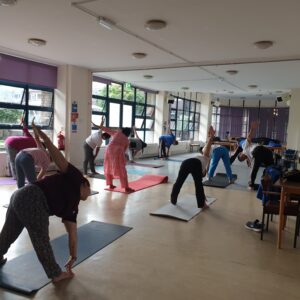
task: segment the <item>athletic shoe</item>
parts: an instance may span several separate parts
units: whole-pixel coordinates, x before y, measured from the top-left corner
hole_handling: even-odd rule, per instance
[[[262,224],[259,222],[260,221],[256,219],[255,221],[250,221],[245,224],[245,227],[250,230],[257,232],[261,232],[262,228]]]
[[[3,256],[0,260],[0,266],[4,265],[6,263],[7,259],[8,258],[3,258]]]

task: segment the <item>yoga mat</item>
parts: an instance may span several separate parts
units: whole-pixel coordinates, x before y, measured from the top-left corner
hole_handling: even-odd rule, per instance
[[[208,186],[221,188],[225,188],[230,184],[227,176],[218,175],[220,176],[215,175],[212,179],[204,181],[203,184],[204,186]]]
[[[143,176],[137,180],[130,182],[129,183],[129,187],[133,189],[136,191],[144,189],[152,186],[157,185],[161,183],[166,183],[168,180],[168,176],[152,175],[145,175]],[[117,187],[113,189],[105,188],[105,190],[111,191],[124,193],[128,194],[130,193],[126,192],[125,191],[121,186],[117,186]]]
[[[137,170],[131,167],[131,165],[127,166],[126,169],[128,174],[138,175],[142,175],[146,174],[146,171],[142,170]],[[101,167],[96,167],[96,170],[102,172],[103,172],[103,167],[99,166]],[[105,176],[104,178],[100,178],[101,179],[105,179]],[[100,174],[103,176],[105,175]],[[96,177],[94,178],[98,178],[99,177]]]
[[[217,173],[216,176],[219,176],[227,178],[227,174],[225,173]],[[236,174],[232,174],[233,180],[237,180],[237,175]]]
[[[100,192],[96,191],[91,190],[90,197],[91,195],[100,194],[98,193]]]
[[[105,180],[105,178],[104,174],[92,174],[88,175],[90,178],[94,178],[101,179]]]
[[[195,195],[188,194],[188,195],[181,196],[179,197],[176,205],[174,205],[170,202],[162,207],[153,212],[150,213],[150,215],[165,217],[173,218],[181,220],[188,222],[190,220],[202,211],[202,209],[197,207],[197,203]],[[210,205],[216,201],[216,198],[211,197],[207,195],[207,205]]]
[[[0,185],[16,185],[16,180],[11,177],[7,178],[0,178]]]
[[[30,294],[35,292],[50,282],[50,280],[46,275],[44,270],[38,260],[35,252],[32,251],[20,256],[6,262],[0,269],[0,286],[4,288],[25,294]],[[93,221],[78,228],[78,248],[76,265],[80,263],[89,257],[114,241],[133,228],[130,227]],[[68,239],[67,233],[66,234],[51,241],[52,246],[57,263],[64,269],[64,265],[69,256]]]
[[[184,160],[180,160],[171,158],[168,158],[167,161],[176,162],[182,163]]]
[[[157,165],[153,164],[149,164],[134,162],[136,163],[129,163],[129,165],[134,166],[146,167],[153,168],[159,168],[164,166],[163,164]]]

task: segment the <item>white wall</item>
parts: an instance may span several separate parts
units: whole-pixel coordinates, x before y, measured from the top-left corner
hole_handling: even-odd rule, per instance
[[[300,123],[300,89],[293,89],[291,95],[292,93],[290,104],[289,119],[287,133],[287,147],[293,149],[300,150],[300,129],[299,131]]]

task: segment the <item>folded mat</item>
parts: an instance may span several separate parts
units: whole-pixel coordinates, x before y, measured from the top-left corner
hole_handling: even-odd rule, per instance
[[[0,286],[4,288],[25,294],[30,294],[35,292],[50,282],[50,280],[47,276],[34,251],[32,251],[8,261],[0,269]],[[131,227],[105,223],[96,221],[93,221],[78,228],[78,248],[76,265],[80,263],[89,257],[114,241],[132,229]],[[57,263],[64,269],[64,265],[69,256],[68,239],[68,235],[66,234],[51,241],[52,246]]]
[[[202,211],[202,209],[197,207],[197,203],[195,195],[188,194],[188,195],[179,196],[178,200],[176,205],[174,205],[170,202],[155,211],[150,213],[150,215],[160,216],[173,218],[185,221],[187,221],[191,220],[191,219]],[[207,195],[207,205],[211,205],[212,203],[216,201],[216,198],[211,197]]]
[[[168,180],[168,176],[154,175],[145,175],[143,176],[137,180],[130,182],[129,183],[129,187],[133,189],[135,191],[141,190],[152,186],[157,185],[161,183],[166,183]],[[115,187],[117,188],[112,189],[106,188],[105,190],[113,191],[118,192],[129,194],[129,193],[124,191],[126,190],[120,186]]]

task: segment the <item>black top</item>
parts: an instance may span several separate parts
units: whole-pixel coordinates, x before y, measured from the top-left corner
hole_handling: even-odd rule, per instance
[[[62,220],[68,220],[66,221],[76,222],[76,218],[78,213],[78,207],[80,199],[80,185],[86,181],[86,180],[78,169],[69,163],[66,173],[60,173],[48,176],[34,183],[37,186],[43,191],[47,200],[50,215],[55,215],[62,218]]]

